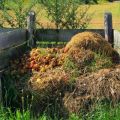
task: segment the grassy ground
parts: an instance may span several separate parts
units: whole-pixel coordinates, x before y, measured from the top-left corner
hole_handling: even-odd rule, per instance
[[[96,105],[94,109],[90,109],[92,110],[88,113],[87,114],[83,113],[82,113],[78,116],[74,114],[71,114],[68,118],[67,120],[120,120],[120,105],[117,105],[113,108],[112,108],[106,104],[102,105],[98,105],[100,104]],[[63,118],[59,119],[55,116],[57,115],[54,116],[54,118],[52,118],[46,114],[45,113],[42,115],[36,118],[36,117],[31,114],[30,110],[24,111],[16,110],[17,111],[13,113],[9,108],[7,109],[0,107],[0,120],[64,120]],[[56,113],[52,113],[54,114]]]
[[[115,2],[113,3],[105,3],[97,5],[91,5],[90,12],[94,12],[94,15],[90,25],[89,24],[89,28],[104,28],[104,13],[107,12],[111,12],[113,16],[113,27],[116,29],[120,29],[120,11],[119,13],[120,9],[120,3]]]

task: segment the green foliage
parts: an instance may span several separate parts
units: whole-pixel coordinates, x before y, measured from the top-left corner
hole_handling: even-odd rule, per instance
[[[93,61],[89,64],[90,63],[86,63],[87,67],[91,70],[89,71],[94,71],[105,68],[109,68],[109,67],[113,66],[113,64],[111,58],[108,57],[99,53],[95,53],[95,57]]]
[[[30,120],[31,118],[30,111],[29,110],[27,111],[21,112],[20,110],[16,110],[16,112],[12,112],[10,108],[3,108],[1,105],[0,110],[0,120]]]
[[[5,107],[9,107],[13,109],[17,108],[26,109],[29,107],[30,107],[31,101],[30,93],[25,91],[24,90],[25,85],[30,76],[29,74],[25,74],[21,77],[18,72],[18,71],[13,70],[12,72],[12,70],[8,70],[7,72],[6,70],[6,74],[5,72],[2,78],[3,82],[2,81],[3,88],[2,86],[3,98],[4,99],[3,104]],[[26,105],[27,103],[27,107]]]
[[[93,15],[90,15],[87,13],[89,9],[89,6],[83,6],[85,7],[81,6],[81,8],[78,3],[78,0],[44,0],[46,1],[42,1],[42,3],[46,11],[47,11],[48,17],[51,21],[52,22],[54,22],[57,29],[73,29],[77,28],[82,29],[87,27],[91,19],[91,16]]]
[[[104,3],[109,2],[109,0],[98,0],[98,3]]]
[[[99,0],[82,0],[82,2],[86,3],[84,4],[88,4],[93,3],[91,4],[96,3],[97,4]]]
[[[79,75],[79,70],[77,66],[78,65],[74,63],[70,57],[66,57],[63,65],[64,70],[70,74],[70,83],[74,83],[77,76],[78,78]]]
[[[72,114],[69,116],[69,120],[82,120],[82,118],[74,114]]]
[[[95,108],[91,108],[91,111],[83,115],[84,114],[79,115],[79,116],[73,113],[70,114],[68,120],[85,120],[83,119],[90,120],[119,120],[120,116],[120,104],[116,104],[113,108],[111,105],[105,104],[97,104],[93,107]],[[55,119],[50,118],[47,114],[44,114],[38,117],[38,118],[34,116],[33,118],[33,116],[30,111],[30,110],[25,111],[21,112],[21,111],[17,109],[16,112],[12,112],[10,108],[6,108],[6,109],[2,107],[0,107],[0,120],[64,120],[64,118],[58,119],[56,116]]]
[[[88,120],[119,120],[120,116],[120,105],[118,104],[117,103],[114,107],[105,103],[103,104],[96,104],[94,108],[92,108],[91,112],[90,112],[86,115],[87,119]]]
[[[4,7],[1,12],[2,12],[2,19],[0,25],[1,23],[1,27],[5,27],[3,26],[7,24],[7,26],[14,28],[25,28],[27,24],[27,20],[26,18],[29,12],[29,10],[30,12],[36,3],[36,0],[34,1],[35,0],[30,0],[28,4],[25,3],[25,0],[14,0],[10,1],[5,1],[3,4]]]
[[[63,65],[65,70],[68,71],[70,71],[74,69],[77,69],[77,65],[72,61],[70,57],[66,57]]]

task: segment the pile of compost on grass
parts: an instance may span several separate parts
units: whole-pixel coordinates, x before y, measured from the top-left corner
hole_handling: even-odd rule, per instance
[[[79,49],[83,48],[85,50],[92,50],[90,51],[95,52],[106,55],[107,56],[112,58],[113,60],[113,62],[118,62],[118,53],[111,47],[110,43],[109,43],[100,35],[96,33],[90,32],[82,32],[84,33],[79,33],[72,37],[72,39],[68,43],[65,48],[64,51],[67,52],[72,49],[75,48],[79,48]]]
[[[34,74],[29,81],[29,87],[32,92],[37,94],[37,96],[33,99],[37,100],[37,104],[38,106],[38,102],[42,104],[41,98],[43,98],[45,103],[45,99],[51,101],[52,98],[59,99],[56,97],[57,98],[53,97],[56,96],[62,95],[61,99],[62,105],[66,108],[68,112],[73,112],[77,113],[82,109],[88,109],[91,104],[95,101],[106,99],[110,101],[116,101],[120,98],[119,93],[119,81],[117,77],[114,76],[119,74],[119,70],[117,73],[114,67],[114,69],[111,68],[119,61],[119,56],[118,54],[105,39],[100,36],[99,34],[90,32],[84,32],[76,35],[71,39],[65,47],[61,54],[64,56],[62,60],[63,63],[59,66],[57,66],[42,73]],[[47,102],[51,105],[53,103]],[[38,97],[39,94],[39,96],[43,96],[42,97]]]
[[[44,49],[40,48],[34,49],[28,53],[24,54],[22,58],[17,60],[18,61],[13,61],[10,69],[12,75],[16,76],[17,80],[17,90],[21,80],[20,76],[28,75],[29,73],[29,78],[27,84],[20,89],[27,89],[31,93],[33,97],[32,106],[34,112],[38,113],[45,110],[50,106],[54,106],[57,110],[62,115],[62,111],[66,111],[66,113],[74,112],[75,113],[79,113],[83,109],[87,110],[97,101],[101,101],[106,100],[111,101],[114,103],[119,101],[120,97],[120,66],[118,65],[119,61],[119,55],[104,38],[100,35],[96,33],[88,32],[84,32],[76,35],[72,37],[72,38],[64,48],[50,48]]]

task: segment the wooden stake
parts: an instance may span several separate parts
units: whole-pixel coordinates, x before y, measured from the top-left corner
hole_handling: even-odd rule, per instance
[[[112,13],[108,12],[106,12],[104,16],[104,20],[105,32],[105,38],[108,42],[112,44],[113,47],[114,42],[113,37],[113,33],[112,20]]]
[[[28,35],[28,46],[31,47],[31,48],[36,46],[36,42],[34,38],[35,28],[35,13],[36,12],[32,11],[31,12],[30,11],[27,19],[27,23]]]

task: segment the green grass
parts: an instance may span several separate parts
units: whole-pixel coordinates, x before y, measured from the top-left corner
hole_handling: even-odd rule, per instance
[[[113,25],[114,29],[120,29],[120,21],[119,23],[120,17],[120,11],[119,13],[120,9],[120,3],[103,3],[101,4],[95,5],[91,5],[91,7],[89,11],[90,13],[94,13],[91,23],[89,26],[89,28],[104,28],[104,13],[107,12],[111,12],[113,17]]]
[[[66,120],[120,120],[120,104],[116,104],[113,108],[111,105],[105,104],[95,104],[97,105],[93,107],[95,108],[91,108],[91,111],[85,114],[83,113],[82,112],[79,116],[74,114],[74,113],[69,115],[68,119]],[[0,107],[0,120],[64,120],[64,118],[59,119],[56,117],[52,118],[48,116],[48,115],[44,113],[44,114],[38,117],[36,117],[31,114],[30,110],[24,111],[16,110],[16,112],[12,112],[9,108],[6,109],[2,107]],[[53,114],[55,114],[54,112]]]
[[[114,107],[110,106],[106,104],[102,105],[97,104],[93,110],[89,113],[88,112],[87,119],[88,120],[120,120],[120,105],[119,104]]]
[[[95,53],[95,57],[93,61],[90,63],[86,63],[88,68],[91,70],[89,71],[96,71],[101,69],[108,68],[112,67],[114,65],[109,57],[106,56],[102,54],[102,55],[99,53]]]
[[[39,48],[44,47],[42,48],[50,47],[54,47],[58,46],[61,47],[65,46],[67,42],[61,42],[47,41],[37,41],[37,47],[41,47]],[[57,41],[57,40],[56,39],[56,41]]]

